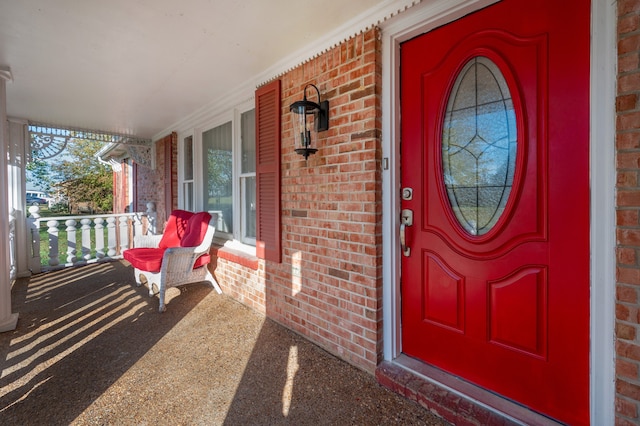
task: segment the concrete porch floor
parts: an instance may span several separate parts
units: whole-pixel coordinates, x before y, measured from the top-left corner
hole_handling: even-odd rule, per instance
[[[219,295],[205,283],[170,289],[167,294],[167,312],[157,313],[158,297],[148,297],[146,287],[135,288],[132,270],[125,260],[40,274],[17,282],[12,293],[13,311],[20,314],[17,330],[0,334],[0,425],[98,424],[245,425],[257,424],[326,425],[441,425],[445,423],[417,404],[378,385],[374,377],[338,359],[305,339],[224,295]]]

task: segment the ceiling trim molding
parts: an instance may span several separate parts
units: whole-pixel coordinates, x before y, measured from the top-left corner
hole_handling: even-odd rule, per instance
[[[340,27],[328,34],[324,37],[300,50],[284,58],[273,66],[267,69],[258,76],[258,81],[257,88],[316,58],[337,46],[370,29],[377,26],[412,7],[420,3],[423,0],[388,0],[356,17],[348,21]]]

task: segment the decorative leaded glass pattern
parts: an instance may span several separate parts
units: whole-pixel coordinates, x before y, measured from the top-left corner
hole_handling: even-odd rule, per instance
[[[457,219],[463,228],[471,235],[483,235],[493,228],[504,211],[512,186],[516,162],[517,136],[515,114],[510,92],[505,79],[497,65],[487,57],[479,56],[470,60],[462,69],[455,82],[447,104],[442,137],[442,153],[444,180],[450,204]]]

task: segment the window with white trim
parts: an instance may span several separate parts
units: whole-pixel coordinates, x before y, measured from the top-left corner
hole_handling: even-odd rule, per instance
[[[240,179],[240,196],[241,228],[242,242],[255,246],[256,236],[256,155],[255,132],[255,111],[254,109],[241,114],[241,147],[240,152],[241,156]]]
[[[218,214],[217,233],[232,234],[233,230],[233,152],[232,121],[207,130],[202,133],[202,149],[203,191],[202,195],[204,210]]]
[[[255,110],[251,109],[243,112],[236,111],[231,118],[210,126],[204,126],[195,134],[200,143],[192,145],[192,158],[197,183],[189,185],[186,169],[183,178],[183,208],[189,208],[189,190],[195,188],[196,199],[194,204],[204,210],[218,214],[216,237],[241,243],[251,246],[256,245],[256,197]],[[189,162],[189,136],[183,140],[183,158]]]
[[[193,154],[193,136],[189,135],[183,139],[183,184],[183,208],[190,211],[194,211],[194,177]]]

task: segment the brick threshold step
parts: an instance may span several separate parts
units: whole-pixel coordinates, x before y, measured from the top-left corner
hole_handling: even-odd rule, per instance
[[[456,425],[527,425],[556,426],[561,424],[547,417],[532,411],[522,406],[436,368],[425,364],[406,355],[401,355],[394,360],[382,362],[377,368],[375,373],[377,381],[383,386],[419,404],[435,414]]]

